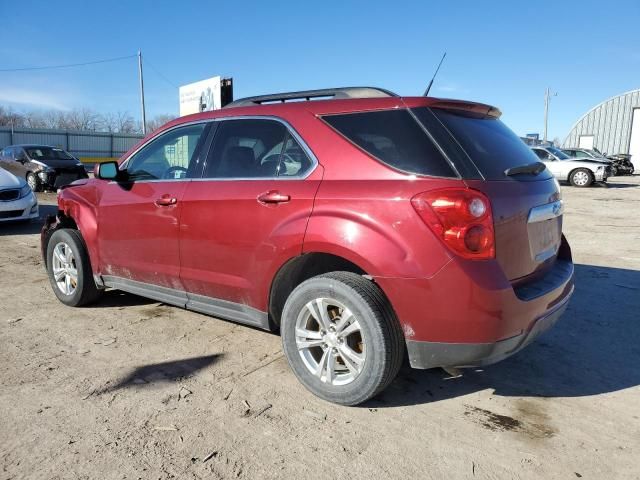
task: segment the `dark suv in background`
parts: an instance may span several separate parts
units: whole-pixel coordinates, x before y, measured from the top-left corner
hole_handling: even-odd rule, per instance
[[[53,291],[64,304],[77,307],[95,301],[103,288],[116,288],[170,304],[265,329],[280,329],[286,358],[298,379],[318,397],[352,406],[376,395],[392,381],[406,356],[413,368],[478,366],[494,363],[520,350],[560,318],[573,291],[573,265],[569,246],[562,233],[563,206],[558,183],[530,149],[499,120],[500,110],[478,103],[422,97],[401,97],[380,88],[345,88],[269,95],[238,100],[220,110],[181,117],[160,128],[125,155],[120,162],[99,164],[92,179],[78,182],[59,191],[57,216],[48,218],[42,233],[42,248]]]
[[[12,145],[4,148],[0,153],[0,166],[20,178],[25,179],[33,191],[46,190],[55,190],[60,187],[67,185],[78,179],[88,178],[88,174],[80,161],[64,150],[57,147],[41,145]]]

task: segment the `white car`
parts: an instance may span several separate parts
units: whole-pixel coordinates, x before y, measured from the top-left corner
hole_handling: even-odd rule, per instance
[[[567,181],[572,185],[578,187],[588,187],[597,182],[606,182],[607,177],[612,176],[610,163],[604,162],[589,158],[579,158],[573,159],[557,148],[550,146],[537,146],[532,148],[533,151],[555,177],[559,181]]]
[[[26,221],[39,217],[39,209],[36,196],[24,179],[19,178],[4,169],[0,168],[0,222],[13,221]]]

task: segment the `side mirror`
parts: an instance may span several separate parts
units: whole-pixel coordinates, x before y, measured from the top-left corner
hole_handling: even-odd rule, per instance
[[[118,176],[119,171],[117,162],[110,161],[99,164],[94,167],[94,177],[99,179],[108,180],[115,180]]]

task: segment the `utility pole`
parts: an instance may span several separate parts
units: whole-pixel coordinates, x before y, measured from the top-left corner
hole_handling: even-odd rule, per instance
[[[543,140],[546,144],[547,140],[548,124],[548,114],[550,101],[550,97],[553,96],[557,96],[557,92],[551,94],[550,88],[548,86],[545,90],[545,98],[544,121],[544,129]]]
[[[146,135],[146,113],[145,108],[144,85],[143,77],[142,58],[141,52],[139,49],[138,54],[138,60],[139,82],[140,91],[141,109],[141,121],[142,131],[143,135]]]

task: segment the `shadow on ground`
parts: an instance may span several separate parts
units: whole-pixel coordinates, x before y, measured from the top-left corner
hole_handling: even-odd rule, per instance
[[[111,392],[132,386],[141,387],[152,385],[160,383],[173,382],[181,378],[187,377],[202,369],[211,365],[221,358],[223,354],[214,354],[210,355],[139,366],[133,369],[130,373],[115,384],[94,393],[101,394]]]
[[[154,300],[118,290],[110,289],[104,291],[98,301],[90,305],[91,308],[106,308],[123,307],[143,305],[153,304],[157,304],[158,302]]]
[[[40,205],[39,210],[39,218],[28,221],[21,222],[11,221],[0,223],[0,236],[21,235],[30,235],[40,233],[45,220],[48,215],[54,215],[57,211],[57,205]]]
[[[635,188],[640,187],[640,185],[636,184],[624,183],[607,183],[606,186],[607,188],[614,189],[631,188]]]
[[[398,377],[382,395],[363,406],[381,408],[417,404],[439,401],[493,388],[495,395],[541,397],[579,397],[614,392],[640,385],[640,278],[640,271],[584,265],[576,265],[576,289],[568,309],[556,326],[518,354],[500,363],[480,369],[465,369],[463,377],[447,379],[448,375],[441,369],[425,371],[415,370],[405,367]]]

